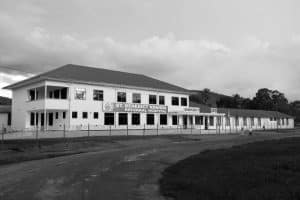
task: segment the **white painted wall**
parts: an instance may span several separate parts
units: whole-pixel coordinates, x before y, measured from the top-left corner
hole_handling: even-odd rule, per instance
[[[3,127],[3,126],[6,127],[8,126],[8,113],[0,113],[0,129],[4,128]],[[1,133],[1,129],[0,131]]]
[[[116,87],[84,84],[49,81],[45,81],[13,90],[12,111],[12,128],[15,130],[23,130],[35,128],[30,125],[30,112],[39,110],[41,113],[45,107],[49,112],[53,112],[54,114],[53,126],[47,128],[52,130],[62,129],[64,124],[66,124],[66,128],[70,130],[87,128],[88,123],[91,129],[107,129],[110,127],[104,125],[104,121],[103,102],[117,102],[117,92],[126,92],[126,97],[127,103],[132,103],[132,93],[141,93],[141,104],[149,104],[149,95],[157,95],[157,105],[159,101],[158,96],[165,96],[165,104],[168,108],[168,112],[184,111],[184,108],[189,106],[189,98],[187,94],[182,94],[140,89],[135,89]],[[28,101],[28,90],[37,87],[46,85],[55,86],[68,87],[68,97],[66,100],[56,99],[43,99],[35,101]],[[258,125],[258,119],[255,118],[253,127],[260,128],[264,127],[267,129],[277,128],[277,121],[272,121],[268,118],[262,118],[260,127]],[[146,113],[140,113],[140,126],[131,125],[131,112],[128,115],[128,120],[129,128],[143,128],[146,123]],[[179,100],[183,97],[187,98],[187,106],[181,106],[181,102],[179,101],[179,106],[171,106],[171,98],[173,97],[179,97]],[[104,101],[93,101],[93,89],[103,90],[104,94]],[[78,87],[86,90],[86,100],[79,100],[75,99],[75,92]],[[235,128],[235,117],[231,117],[230,122],[231,126],[226,126],[226,121],[223,117],[221,128],[231,129]],[[243,126],[243,118],[239,116],[239,129],[244,128],[250,129],[251,125],[251,119],[247,117],[247,126]],[[279,128],[294,128],[294,119],[289,119],[289,124],[286,123]],[[178,126],[172,124],[172,116],[170,113],[167,118],[169,123],[164,127],[170,127],[175,128]],[[118,126],[118,113],[115,113],[115,125],[111,128],[126,128],[126,126]],[[155,114],[155,126],[146,126],[146,128],[156,128],[156,125],[159,124],[159,118],[160,114]],[[70,114],[75,110],[78,114],[77,119],[73,119]],[[88,118],[83,120],[82,116],[82,112],[88,112]],[[216,117],[214,117],[214,125],[208,127],[211,129],[216,129]],[[179,121],[179,125],[183,125],[183,117],[178,115]],[[98,119],[93,119],[93,113],[98,111]],[[62,112],[66,110],[66,119],[62,120]],[[59,112],[59,118],[55,120],[55,112]],[[195,126],[195,117],[193,117],[193,123]],[[204,129],[204,125],[197,127]]]

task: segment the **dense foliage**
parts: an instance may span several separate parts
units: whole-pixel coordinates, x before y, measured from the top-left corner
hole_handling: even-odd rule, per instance
[[[269,110],[282,112],[296,117],[295,121],[300,123],[300,101],[289,102],[283,93],[277,90],[271,90],[266,88],[262,88],[257,91],[256,95],[252,98],[244,98],[237,94],[231,96],[219,95],[219,97],[216,97],[216,93],[212,93],[209,89],[204,89],[200,95],[194,94],[190,96],[190,100],[198,103],[207,104],[212,104],[212,106],[227,108],[255,109],[264,110]]]

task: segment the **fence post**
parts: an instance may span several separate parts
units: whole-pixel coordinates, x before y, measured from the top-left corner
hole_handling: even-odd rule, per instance
[[[90,124],[88,122],[88,138],[90,135]]]
[[[158,132],[159,126],[158,128],[159,125],[157,123],[157,135],[158,137]]]
[[[143,136],[145,136],[145,123],[144,125],[143,132]]]
[[[199,126],[200,128],[200,135],[201,133],[201,122]]]
[[[193,126],[191,123],[191,127],[190,131],[191,129],[191,133],[192,135],[192,130]]]
[[[126,129],[127,133],[126,133],[128,137],[128,123]]]
[[[36,126],[36,135],[37,145],[40,150],[39,138],[38,135],[38,128]]]
[[[63,126],[63,137],[66,138],[66,135],[65,124]]]
[[[2,137],[1,142],[3,150],[4,148],[4,125],[2,123]]]

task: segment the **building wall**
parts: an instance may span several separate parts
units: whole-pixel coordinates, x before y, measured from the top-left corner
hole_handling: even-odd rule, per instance
[[[8,125],[8,115],[10,114],[6,113],[0,113],[0,129],[4,128],[2,127],[7,127]]]
[[[114,87],[95,85],[81,84],[50,81],[45,81],[39,83],[30,85],[25,87],[13,90],[12,111],[12,126],[14,130],[25,130],[35,128],[30,125],[30,112],[44,112],[44,108],[46,108],[48,113],[53,112],[53,126],[47,128],[51,130],[60,130],[64,128],[72,130],[81,129],[87,129],[88,125],[89,125],[91,129],[107,129],[110,127],[104,125],[104,119],[103,104],[106,102],[117,102],[117,92],[126,92],[126,103],[132,103],[132,93],[141,93],[141,104],[149,104],[149,95],[153,94],[157,96],[157,106],[159,101],[158,96],[165,96],[165,104],[168,108],[168,112],[182,112],[185,108],[189,106],[189,98],[187,94],[173,93],[120,87]],[[230,126],[227,125],[225,117],[222,118],[220,126],[217,126],[217,117],[213,116],[214,122],[211,126],[207,115],[209,129],[227,129],[231,130],[238,129],[261,129],[265,126],[265,129],[275,129],[277,126],[277,121],[271,121],[270,118],[261,118],[261,126],[258,125],[258,117],[254,118],[254,124],[251,126],[251,118],[247,116],[247,125],[243,125],[243,117],[238,117],[239,125],[235,126],[235,117],[230,117]],[[68,97],[66,100],[56,99],[44,99],[33,101],[28,101],[28,90],[37,87],[46,85],[53,86],[68,87]],[[135,128],[143,128],[146,123],[146,113],[140,113],[140,125],[138,126],[131,125],[131,112],[128,115],[128,125],[130,129]],[[79,100],[75,99],[75,92],[77,88],[86,89],[86,100]],[[103,101],[93,101],[93,89],[103,90],[104,97]],[[195,116],[192,116],[192,121],[188,116],[188,123],[189,127],[205,129],[204,123],[201,125],[195,125]],[[288,119],[289,123],[287,123],[285,118],[285,123],[279,126],[279,128],[294,128],[294,119]],[[176,128],[177,126],[172,125],[172,116],[170,113],[167,117],[168,124],[163,127]],[[171,106],[171,100],[172,96],[179,97],[179,106]],[[118,126],[118,113],[115,113],[115,122],[113,128],[127,128],[127,126]],[[159,124],[159,118],[160,114],[155,114],[155,126],[150,126],[146,125],[146,128],[156,128],[157,124]],[[180,101],[181,97],[187,98],[187,106],[182,106]],[[183,116],[178,115],[178,119],[179,125],[183,125]],[[72,118],[71,113],[76,110],[78,116],[77,119]],[[82,112],[88,112],[88,118],[83,120],[82,116]],[[94,119],[93,114],[94,112],[98,112],[98,119]],[[62,113],[66,111],[66,118],[62,120]],[[55,118],[56,112],[60,113],[58,119]]]
[[[141,104],[149,104],[149,95],[157,95],[157,106],[158,104],[158,96],[165,96],[165,104],[168,108],[168,112],[171,111],[183,111],[183,108],[189,106],[172,106],[171,101],[172,95],[180,98],[183,97],[187,98],[187,102],[189,105],[189,99],[188,95],[155,91],[150,91],[134,89],[122,88],[117,88],[100,86],[79,84],[70,84],[70,111],[78,111],[78,118],[74,119],[70,116],[71,129],[76,129],[76,127],[80,128],[81,126],[85,127],[89,124],[95,127],[98,123],[99,127],[109,128],[104,126],[104,120],[103,103],[108,102],[117,102],[117,92],[126,92],[126,103],[132,103],[132,93],[141,93]],[[76,88],[82,88],[86,89],[86,100],[75,100],[75,94]],[[93,101],[93,89],[103,90],[103,101]],[[130,125],[130,128],[143,128],[144,124],[146,124],[146,113],[140,113],[140,126]],[[126,128],[126,126],[118,126],[118,111],[115,114],[115,123],[114,128]],[[88,119],[82,119],[82,112],[88,112]],[[99,119],[93,119],[93,112],[99,112]],[[155,125],[159,120],[159,114],[155,114]],[[168,116],[168,125],[171,126],[172,122],[171,116]],[[131,124],[131,112],[128,115],[128,124]]]
[[[35,128],[30,125],[30,112],[42,112],[45,107],[47,108],[47,112],[53,112],[54,117],[53,120],[53,126],[47,128],[51,130],[62,129],[65,124],[68,129],[81,129],[88,126],[88,124],[95,128],[109,128],[104,126],[104,120],[103,103],[108,102],[117,102],[117,92],[126,92],[126,103],[132,103],[132,93],[141,93],[141,104],[149,104],[149,94],[157,95],[157,106],[159,101],[158,96],[165,96],[165,104],[168,108],[168,111],[183,111],[184,108],[189,106],[171,106],[171,97],[174,96],[179,97],[179,104],[181,96],[187,98],[187,104],[189,104],[188,94],[180,94],[147,90],[132,89],[117,87],[113,87],[94,85],[47,81],[35,84],[13,90],[12,115],[12,125],[14,130],[23,130]],[[55,86],[68,87],[68,100],[47,99],[43,99],[34,101],[28,101],[28,90],[36,87],[40,87],[46,84],[49,86]],[[78,87],[86,90],[86,100],[79,100],[75,99],[75,92]],[[103,90],[104,97],[103,101],[93,101],[93,89]],[[140,113],[141,117],[140,120],[141,126],[133,126],[130,128],[142,128],[146,122],[146,113]],[[77,119],[72,118],[71,113],[75,110],[78,115]],[[82,112],[88,112],[88,118],[83,120],[82,116]],[[115,129],[118,124],[118,113],[115,113]],[[93,112],[98,112],[99,118],[94,120],[93,116]],[[66,119],[62,121],[62,112],[66,110]],[[159,114],[155,114],[155,125],[159,120]],[[168,124],[170,127],[172,123],[171,116],[168,116]],[[128,114],[128,123],[131,124],[131,114]],[[55,112],[59,112],[59,118],[55,119]],[[118,128],[124,128],[123,126]]]

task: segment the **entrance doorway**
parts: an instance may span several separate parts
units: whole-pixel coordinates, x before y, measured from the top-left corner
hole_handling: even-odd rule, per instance
[[[204,121],[205,125],[205,130],[208,130],[208,117],[205,117]]]
[[[187,115],[183,116],[183,128],[186,129],[187,127],[187,116],[185,116]]]
[[[189,122],[191,128],[193,125],[193,116],[189,116]]]
[[[53,126],[53,113],[49,113],[49,118],[48,121],[49,119],[48,123],[49,121],[48,125],[50,126]]]

